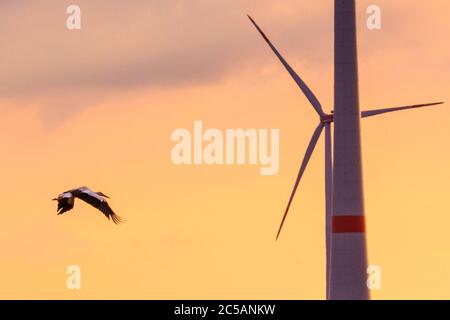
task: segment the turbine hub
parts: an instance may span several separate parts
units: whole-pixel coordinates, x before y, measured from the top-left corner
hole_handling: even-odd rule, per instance
[[[334,117],[333,110],[331,114],[326,114],[323,116],[321,116],[321,123],[325,124],[326,123],[332,123],[334,121]]]

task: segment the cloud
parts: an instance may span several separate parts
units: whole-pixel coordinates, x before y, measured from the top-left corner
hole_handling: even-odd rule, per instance
[[[68,31],[65,26],[67,6],[73,1],[60,1],[42,0],[30,1],[0,2],[0,36],[3,42],[0,63],[0,98],[18,100],[24,105],[39,105],[45,119],[63,118],[91,104],[115,93],[140,88],[160,88],[169,89],[218,81],[226,76],[238,76],[243,69],[276,62],[275,58],[267,59],[271,53],[246,17],[247,12],[252,15],[290,62],[297,66],[306,63],[321,71],[325,70],[332,72],[332,50],[333,14],[332,1],[312,2],[265,0],[256,1],[246,0],[213,1],[205,0],[182,1],[136,0],[123,1],[119,0],[77,1],[82,13],[82,31]],[[393,38],[404,19],[391,19],[393,12],[399,17],[403,6],[392,6],[387,10],[387,2],[382,1],[381,6],[386,14],[389,32],[375,39],[378,48],[382,48],[383,42],[393,42]],[[361,44],[374,42],[363,38]],[[69,108],[55,113],[56,108]],[[366,14],[363,6],[359,11]],[[73,100],[67,103],[67,97]],[[49,111],[53,115],[45,116]],[[372,54],[380,53],[379,49]]]
[[[287,47],[300,43],[304,43],[303,50],[314,45],[312,33],[303,33],[297,31],[311,29],[303,25],[317,22],[324,13],[319,11],[317,6],[302,6],[312,12],[303,22],[295,18],[295,10],[286,10],[286,6],[279,6],[276,1],[263,0],[256,3],[250,0],[238,1],[148,1],[138,0],[126,1],[77,1],[82,13],[82,31],[70,31],[65,28],[66,8],[72,2],[41,0],[37,1],[19,1],[12,4],[2,3],[0,12],[0,35],[4,41],[3,58],[0,62],[0,97],[52,103],[56,95],[86,96],[144,87],[175,87],[216,81],[227,74],[231,74],[267,55],[261,48],[261,40],[246,18],[246,12],[253,12],[269,30],[278,35],[277,42]],[[81,98],[76,103],[66,104],[76,109],[84,104]]]

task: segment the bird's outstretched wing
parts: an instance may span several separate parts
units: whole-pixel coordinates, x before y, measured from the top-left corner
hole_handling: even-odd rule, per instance
[[[73,197],[71,198],[62,198],[58,200],[57,215],[62,214],[73,209],[74,205]]]
[[[102,198],[88,189],[84,190],[76,189],[78,190],[71,191],[74,196],[82,200],[96,208],[102,212],[108,219],[112,219],[115,224],[123,222],[123,219],[114,213],[114,212],[109,205],[106,200]]]

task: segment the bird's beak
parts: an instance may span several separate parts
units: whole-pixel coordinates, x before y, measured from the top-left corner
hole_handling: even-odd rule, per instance
[[[57,199],[57,198],[53,198],[52,201],[58,200]]]

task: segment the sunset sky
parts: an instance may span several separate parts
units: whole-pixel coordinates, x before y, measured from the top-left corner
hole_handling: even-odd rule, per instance
[[[320,141],[302,181],[279,241],[275,241],[276,232],[313,129],[318,121],[315,112],[246,17],[250,13],[288,61],[315,93],[327,112],[333,109],[333,1],[270,0],[184,1],[130,0],[20,1],[0,1],[0,149],[0,298],[5,299],[325,299],[325,230],[323,137]],[[446,0],[411,1],[359,0],[357,4],[360,102],[361,110],[438,101],[449,103],[427,109],[395,113],[362,120],[362,146],[369,263],[382,267],[382,289],[370,292],[374,299],[450,299],[450,71],[450,2]],[[194,120],[202,120],[204,128],[251,128],[280,129],[280,169],[277,175],[261,176],[258,165],[175,166],[171,160],[171,132],[178,128],[192,129]],[[63,191],[84,185],[111,196],[110,206],[128,221],[117,227],[90,206],[77,200],[74,210],[57,217],[54,197]],[[366,28],[366,8],[374,3],[382,9],[382,30],[371,31]],[[71,4],[80,5],[82,30],[66,29],[66,7]],[[75,264],[81,267],[81,290],[66,289],[66,267]]]

